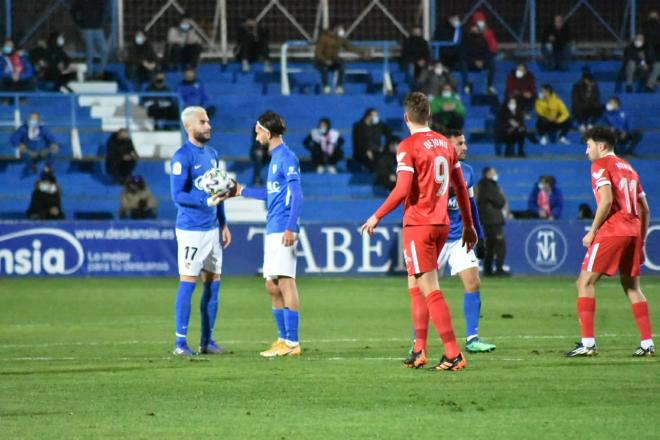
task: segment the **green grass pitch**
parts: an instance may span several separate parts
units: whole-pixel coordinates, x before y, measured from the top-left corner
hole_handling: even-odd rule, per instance
[[[0,431],[2,438],[221,438],[226,439],[461,438],[582,438],[660,438],[660,365],[657,358],[632,359],[631,354],[640,342],[628,303],[615,280],[603,280],[598,291],[596,326],[600,355],[589,359],[566,359],[562,355],[579,338],[573,279],[563,278],[486,279],[483,284],[481,335],[499,346],[494,353],[468,356],[468,369],[453,374],[404,369],[400,362],[408,350],[411,326],[404,278],[300,278],[302,358],[262,359],[258,355],[275,337],[268,299],[259,278],[227,278],[223,283],[216,339],[231,352],[221,357],[171,358],[176,279],[0,279]],[[441,281],[453,313],[458,338],[464,337],[461,285],[454,279]],[[660,278],[642,279],[656,326],[660,325]],[[197,347],[199,286],[194,298],[190,345]],[[433,329],[429,354],[434,362],[442,353]]]

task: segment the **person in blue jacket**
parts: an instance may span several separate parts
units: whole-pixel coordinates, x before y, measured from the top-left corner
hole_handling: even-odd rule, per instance
[[[183,103],[183,107],[196,106],[201,107],[205,109],[209,119],[213,119],[216,111],[216,107],[210,104],[210,98],[205,88],[204,84],[197,79],[195,69],[193,68],[187,68],[184,73],[184,77],[179,86],[179,90]]]
[[[31,112],[26,122],[15,131],[10,138],[10,143],[16,150],[18,155],[26,162],[26,170],[35,174],[37,162],[44,160],[50,165],[53,157],[59,152],[59,147],[51,133],[46,126],[41,125],[39,113]]]
[[[621,103],[618,97],[614,96],[607,100],[605,111],[600,122],[602,124],[612,128],[616,131],[617,143],[615,147],[615,151],[617,155],[626,155],[633,156],[635,148],[640,143],[643,136],[640,130],[632,129],[629,117],[625,112],[621,110]]]
[[[0,83],[1,91],[10,92],[21,92],[34,90],[34,81],[35,71],[27,55],[17,50],[12,38],[7,38],[4,42],[0,59]]]
[[[556,185],[556,180],[554,176],[541,176],[531,192],[528,201],[528,210],[531,217],[552,220],[560,219],[563,207],[563,196],[561,191]]]

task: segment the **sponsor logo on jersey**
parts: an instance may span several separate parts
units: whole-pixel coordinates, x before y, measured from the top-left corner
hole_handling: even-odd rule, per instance
[[[568,254],[568,245],[565,236],[558,228],[548,225],[542,225],[533,229],[528,236],[525,243],[525,255],[528,262],[534,269],[540,272],[547,273],[553,272],[560,268],[566,259]]]
[[[594,179],[600,179],[603,174],[605,170],[603,169],[601,169],[596,172],[595,171],[592,175]]]
[[[204,189],[202,185],[202,181],[204,180],[204,175],[200,175],[194,180],[194,184],[195,188],[201,191],[204,191]]]
[[[73,274],[81,268],[85,259],[82,245],[73,235],[66,231],[55,228],[32,228],[0,236],[0,274],[13,275],[37,275],[41,274],[64,275]]]
[[[202,165],[200,164],[196,164],[196,166],[195,164],[193,168],[196,169],[194,170],[201,168]]]
[[[172,166],[172,174],[175,175],[181,175],[182,171],[182,164],[179,162],[175,162]]]
[[[288,171],[287,175],[296,175],[298,174],[298,170],[294,166],[290,166],[288,169]]]
[[[280,191],[280,183],[277,181],[268,181],[267,184],[267,192],[270,193],[279,193]]]

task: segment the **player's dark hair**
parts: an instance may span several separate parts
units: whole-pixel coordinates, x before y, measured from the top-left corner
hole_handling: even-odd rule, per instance
[[[272,111],[265,111],[258,119],[259,124],[269,130],[273,136],[281,136],[286,132],[287,128],[284,119],[278,114]]]
[[[331,127],[331,122],[329,118],[328,117],[324,117],[319,120],[319,126],[321,123],[325,123],[328,127],[329,130]]]
[[[420,92],[412,92],[407,95],[404,101],[404,110],[410,121],[419,124],[426,124],[430,117],[430,105],[427,96]]]
[[[462,130],[449,128],[450,129],[445,129],[441,131],[441,134],[448,138],[455,137],[459,137],[463,135],[463,134]]]
[[[482,177],[486,177],[487,174],[492,170],[493,170],[493,167],[489,167],[484,167],[482,170]]]
[[[541,86],[541,89],[545,90],[552,94],[554,91],[553,87],[549,84],[546,83]]]
[[[602,143],[606,145],[608,149],[612,150],[616,144],[617,137],[615,130],[609,127],[601,125],[597,125],[585,131],[583,136],[583,140],[585,143],[589,140]]]

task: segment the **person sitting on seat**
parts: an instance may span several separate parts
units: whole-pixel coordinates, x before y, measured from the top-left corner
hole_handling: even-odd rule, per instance
[[[130,178],[125,184],[121,194],[119,216],[122,219],[151,219],[156,218],[157,201],[147,186],[142,176],[137,175]]]
[[[321,118],[317,128],[312,129],[303,142],[305,148],[310,151],[312,164],[316,169],[317,173],[322,174],[326,169],[329,174],[336,174],[337,172],[335,165],[345,157],[342,148],[344,140],[341,134],[338,130],[332,129],[330,119],[326,118]]]
[[[52,158],[59,152],[59,146],[50,132],[47,127],[41,124],[39,114],[35,112],[31,112],[27,121],[12,134],[10,141],[13,147],[16,148],[17,155],[26,162],[26,168],[25,173],[36,173],[36,163],[45,159],[50,166]]]
[[[65,218],[61,206],[61,192],[56,180],[52,167],[46,165],[43,170],[38,181],[36,182],[33,190],[29,207],[27,211],[27,217],[32,220],[57,220]]]

